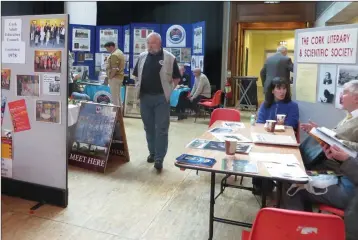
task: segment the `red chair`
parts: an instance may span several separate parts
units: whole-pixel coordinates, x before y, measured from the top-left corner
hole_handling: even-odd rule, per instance
[[[334,214],[338,216],[343,218],[344,216],[344,211],[340,209],[329,206],[324,204],[320,204],[319,207],[319,211],[317,212],[321,213],[322,211]]]
[[[289,210],[273,208],[263,208],[258,213],[255,220],[250,235],[247,230],[242,232],[242,240],[261,240],[265,239],[290,240],[345,240],[345,231],[344,222],[339,216],[324,214]]]
[[[201,107],[202,108],[209,111],[219,107],[221,102],[221,96],[222,92],[223,91],[219,90],[217,91],[216,91],[211,101],[209,100],[203,102],[199,102],[198,105],[199,105],[199,109],[195,117],[195,121],[193,122],[196,122],[196,120],[200,111]],[[204,116],[205,118],[205,115]]]
[[[216,108],[212,113],[209,125],[209,127],[217,121],[219,120],[228,121],[240,122],[241,117],[239,111],[235,109],[221,108]]]

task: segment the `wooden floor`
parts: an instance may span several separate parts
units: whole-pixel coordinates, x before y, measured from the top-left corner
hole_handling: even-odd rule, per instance
[[[71,167],[69,173],[69,205],[65,209],[48,205],[43,206],[32,213],[29,209],[37,203],[12,197],[2,196],[2,240],[53,240],[58,239],[65,240],[69,239],[78,240],[204,240],[208,238],[209,193],[210,177],[208,173],[199,173],[189,170],[181,171],[173,165],[174,159],[182,153],[185,146],[191,139],[202,134],[208,127],[208,120],[201,119],[194,123],[192,118],[179,122],[172,122],[170,127],[169,148],[162,174],[157,174],[152,165],[145,161],[148,154],[143,127],[141,120],[126,118],[125,123],[131,158],[130,162],[120,166],[113,167],[105,174],[100,174]],[[227,189],[216,203],[216,216],[252,222],[259,208],[257,201],[250,192],[234,189]],[[214,223],[214,239],[221,240],[241,240],[241,227],[218,223]],[[249,186],[251,179],[245,178],[244,182]],[[217,184],[217,192],[219,188],[219,178]]]

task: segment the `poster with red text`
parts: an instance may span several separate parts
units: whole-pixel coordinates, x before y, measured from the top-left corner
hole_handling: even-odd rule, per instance
[[[350,29],[344,29],[328,30],[309,32],[299,32],[297,35],[297,57],[296,61],[299,63],[316,63],[355,64],[357,55],[357,47],[358,43],[357,40],[358,28],[352,28]]]
[[[29,121],[27,109],[25,99],[15,101],[11,102],[8,103],[9,110],[13,124],[14,132],[19,132],[29,130],[31,129],[30,123]]]

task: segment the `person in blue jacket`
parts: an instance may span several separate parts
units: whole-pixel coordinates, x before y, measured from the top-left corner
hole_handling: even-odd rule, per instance
[[[273,80],[268,90],[265,95],[265,100],[258,110],[257,123],[264,123],[268,120],[276,120],[276,114],[285,114],[286,116],[285,120],[284,125],[293,127],[296,131],[298,127],[299,113],[298,104],[291,100],[290,86],[289,82],[282,78],[276,76]]]
[[[286,114],[284,125],[293,127],[294,131],[299,131],[298,127],[299,117],[299,113],[298,104],[292,101],[291,98],[290,85],[289,81],[284,79],[280,77],[275,77],[271,83],[265,95],[265,100],[258,110],[257,123],[266,123],[266,120],[276,120],[276,114]],[[257,178],[252,178],[253,190],[253,194],[257,195],[261,195],[262,191],[262,180]],[[265,188],[265,192],[268,194],[272,191],[274,187],[274,183],[271,181],[267,181]]]

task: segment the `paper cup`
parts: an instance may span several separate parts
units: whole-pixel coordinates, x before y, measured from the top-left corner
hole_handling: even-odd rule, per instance
[[[278,114],[276,115],[277,125],[284,125],[285,120],[286,116],[285,114]]]
[[[236,150],[237,142],[236,140],[228,139],[226,140],[225,141],[225,150],[227,155],[235,155]]]
[[[267,130],[269,132],[274,132],[275,128],[276,122],[275,120],[266,120]]]

